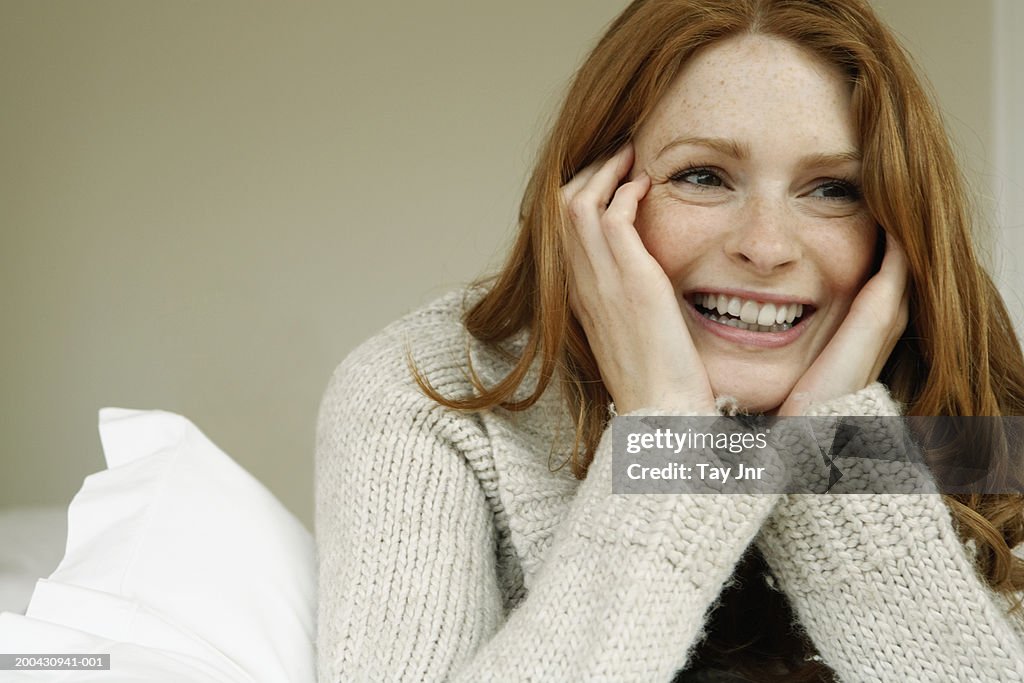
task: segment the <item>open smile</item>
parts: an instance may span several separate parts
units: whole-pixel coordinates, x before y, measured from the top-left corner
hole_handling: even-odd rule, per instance
[[[810,304],[802,301],[788,300],[773,295],[754,298],[726,292],[702,291],[688,294],[686,298],[690,308],[704,328],[728,340],[743,344],[759,346],[783,346],[798,338],[816,309]]]

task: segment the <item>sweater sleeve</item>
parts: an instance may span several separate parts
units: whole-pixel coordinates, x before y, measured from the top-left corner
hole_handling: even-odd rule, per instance
[[[1024,642],[1012,617],[1007,617],[1007,602],[988,588],[956,534],[949,511],[939,494],[806,494],[786,496],[773,511],[757,539],[758,546],[824,660],[845,683],[865,681],[1024,681]],[[814,411],[815,415],[898,415],[897,408],[882,385],[878,384]]]
[[[318,666],[320,682],[387,680],[449,681],[669,681],[703,634],[704,616],[779,497],[775,495],[710,494],[689,496],[611,493],[611,428],[603,436],[586,480],[581,482],[526,597],[506,615],[497,574],[494,516],[482,484],[463,454],[487,439],[470,416],[444,409],[412,389],[397,392],[373,389],[351,368],[336,374],[323,402],[318,429],[316,526],[319,560]]]

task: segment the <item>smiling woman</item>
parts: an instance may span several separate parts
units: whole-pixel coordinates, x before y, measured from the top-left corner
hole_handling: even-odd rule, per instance
[[[614,22],[580,68],[545,143],[521,205],[519,237],[500,273],[403,319],[355,351],[336,371],[322,404],[317,438],[320,680],[379,678],[410,680],[847,681],[965,680],[1012,681],[1024,679],[1024,563],[1010,552],[1024,541],[1024,497],[1013,493],[802,495],[775,493],[614,495],[612,425],[637,416],[717,416],[744,412],[785,416],[1016,415],[1024,414],[1024,360],[1003,304],[975,256],[964,191],[945,132],[904,51],[864,0],[635,0]],[[1019,471],[1022,454],[995,433],[985,435],[996,471]]]

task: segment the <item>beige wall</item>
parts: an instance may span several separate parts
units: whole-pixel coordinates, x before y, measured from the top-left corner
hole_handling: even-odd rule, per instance
[[[308,523],[312,516],[312,446],[317,403],[329,373],[349,349],[387,322],[492,265],[511,234],[516,204],[543,122],[575,64],[623,2],[607,0],[480,2],[271,3],[1,0],[0,5],[0,305],[4,323],[0,343],[0,506],[39,501],[66,503],[87,474],[103,467],[94,420],[99,406],[158,407],[188,415]],[[987,173],[991,145],[990,2],[886,0],[878,4],[915,48],[941,94],[974,175]]]
[[[1020,38],[1024,33],[1024,4],[1018,0],[994,0],[994,22],[993,51],[995,55],[993,87],[994,105],[994,173],[993,192],[997,200],[997,224],[999,228],[1001,249],[997,251],[995,260],[997,280],[1017,322],[1018,336],[1024,339],[1024,231],[1024,124],[1024,43]]]
[[[895,30],[923,70],[941,101],[943,116],[964,170],[973,189],[977,212],[987,230],[982,236],[983,245],[989,250],[995,237],[992,224],[995,198],[991,190],[994,165],[993,99],[994,95],[992,34],[994,25],[992,0],[965,2],[961,0],[874,0],[874,5]]]
[[[944,118],[958,148],[962,162],[974,182],[991,173],[993,154],[992,124],[993,72],[992,34],[994,21],[992,1],[934,0],[874,0],[874,5],[895,30],[916,61],[925,71],[928,79],[941,99]]]

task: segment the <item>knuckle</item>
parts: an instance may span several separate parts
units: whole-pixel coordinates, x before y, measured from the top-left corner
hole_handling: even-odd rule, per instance
[[[632,224],[632,214],[629,209],[620,205],[613,204],[601,215],[601,222],[604,227],[609,230],[621,229],[623,226]]]
[[[574,223],[578,223],[582,217],[582,209],[575,199],[567,203],[566,209],[569,219]]]
[[[587,216],[587,199],[583,192],[579,192],[567,203],[567,211],[570,218],[575,224],[581,221]]]
[[[614,194],[615,199],[618,200],[625,201],[632,200],[636,192],[636,185],[632,182],[627,182],[619,187]]]
[[[605,212],[601,217],[600,224],[604,232],[614,232],[617,227],[617,222],[615,216],[610,214],[610,212]]]
[[[618,226],[624,223],[631,223],[631,213],[628,208],[614,204],[603,214],[603,221],[609,224],[609,226]]]

